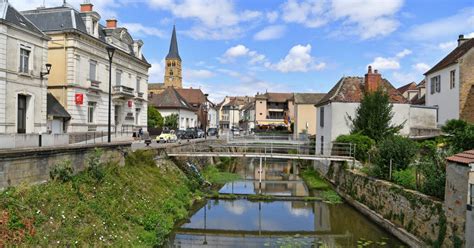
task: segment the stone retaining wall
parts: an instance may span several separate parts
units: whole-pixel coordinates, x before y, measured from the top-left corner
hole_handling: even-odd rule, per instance
[[[97,147],[103,149],[102,161],[116,161],[120,163],[124,163],[124,156],[130,149],[131,142],[95,145],[86,145],[48,148],[36,148],[9,150],[0,151],[0,190],[7,187],[22,184],[35,184],[44,182],[50,179],[49,174],[50,169],[57,164],[67,160],[71,161],[71,163],[75,172],[82,171],[86,165],[88,155]]]
[[[450,231],[447,224],[443,203],[440,201],[415,191],[405,189],[399,186],[389,182],[368,177],[362,173],[346,169],[344,165],[335,163],[329,164],[318,163],[314,166],[319,172],[335,185],[336,189],[340,195],[344,197],[346,201],[397,237],[412,247],[440,246],[452,247],[452,242],[447,238]]]

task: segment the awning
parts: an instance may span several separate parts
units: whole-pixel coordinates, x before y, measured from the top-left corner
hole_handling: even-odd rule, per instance
[[[59,102],[51,93],[48,93],[47,96],[47,115],[50,116],[55,117],[64,118],[69,120],[71,117],[70,115]]]

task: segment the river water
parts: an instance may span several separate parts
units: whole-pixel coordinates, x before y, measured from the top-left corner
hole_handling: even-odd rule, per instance
[[[241,199],[237,200],[210,200],[195,206],[194,213],[187,222],[176,228],[172,234],[166,247],[402,247],[403,243],[370,221],[350,206],[344,203],[338,204],[330,204],[319,201],[307,202],[299,200],[289,201],[257,202]],[[264,194],[280,196],[305,196],[317,194],[319,192],[310,192],[304,183],[298,175],[298,168],[293,161],[271,160],[264,162],[262,173],[259,173],[259,163],[258,159],[244,161],[236,168],[236,172],[242,176],[243,180],[227,184],[220,189],[219,193],[248,194]]]

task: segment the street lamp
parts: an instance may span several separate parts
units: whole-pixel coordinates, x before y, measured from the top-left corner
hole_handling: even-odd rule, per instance
[[[108,107],[108,143],[112,142],[111,141],[111,87],[112,67],[112,60],[115,50],[116,50],[114,46],[108,45],[106,48],[108,54],[109,62],[109,89],[108,96],[109,100]]]
[[[40,72],[40,79],[43,80],[44,76],[50,74],[50,72],[52,65],[49,63],[48,63],[44,66],[46,66],[46,70],[48,71],[44,72]]]
[[[207,138],[207,131],[208,115],[208,98],[209,94],[204,94],[205,98],[205,106],[204,104],[205,110],[205,116],[206,114],[205,118],[204,131],[204,136],[206,140]]]

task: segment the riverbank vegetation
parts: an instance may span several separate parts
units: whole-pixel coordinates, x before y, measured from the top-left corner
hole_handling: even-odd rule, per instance
[[[305,182],[309,190],[315,194],[315,197],[320,199],[328,203],[336,204],[337,203],[342,203],[342,198],[334,191],[329,183],[319,175],[319,173],[310,167],[301,171],[300,175]]]
[[[216,166],[212,165],[207,165],[201,172],[205,180],[209,182],[214,185],[214,184],[219,185],[223,185],[226,183],[234,181],[241,179],[241,177],[237,174],[229,172],[225,172],[218,169]]]
[[[154,163],[150,164],[154,155],[152,151],[139,151],[129,154],[125,166],[120,166],[116,163],[99,163],[100,151],[97,151],[88,158],[88,169],[73,175],[69,161],[60,164],[52,170],[52,181],[39,185],[11,187],[0,193],[0,246],[38,246],[45,247],[54,246],[73,247],[102,246],[125,247],[147,247],[163,245],[166,237],[171,231],[176,221],[187,217],[188,209],[196,198],[197,200],[202,194],[195,190],[194,184],[170,161],[161,164],[159,169]]]

